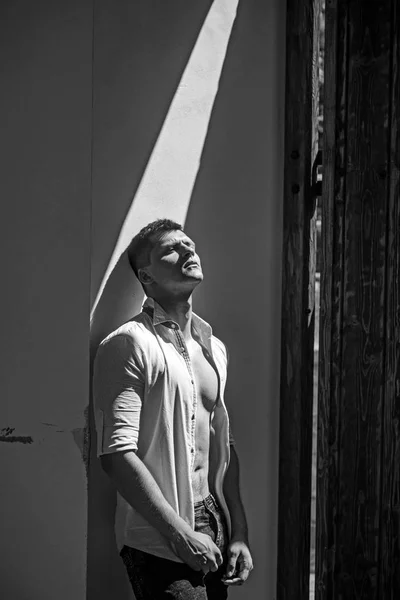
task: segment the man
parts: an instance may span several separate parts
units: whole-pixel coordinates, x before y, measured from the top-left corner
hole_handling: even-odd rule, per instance
[[[137,600],[158,600],[163,598],[187,600],[224,600],[230,585],[240,585],[245,582],[253,566],[248,544],[247,525],[239,490],[239,468],[223,396],[226,379],[227,357],[225,346],[212,333],[210,326],[192,312],[192,293],[203,278],[200,260],[193,242],[183,231],[180,225],[168,219],[160,219],[143,228],[131,242],[128,252],[130,263],[145,291],[147,299],[140,314],[108,336],[100,345],[95,361],[94,390],[98,451],[103,468],[118,488],[118,510],[124,514],[124,546],[121,553]]]

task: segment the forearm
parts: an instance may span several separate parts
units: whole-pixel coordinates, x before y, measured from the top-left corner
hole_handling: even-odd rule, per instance
[[[179,543],[180,539],[192,531],[190,527],[176,512],[167,501],[153,476],[134,451],[113,453],[100,458],[103,468],[113,481],[119,492],[132,507],[163,535],[172,542]]]
[[[202,570],[205,574],[210,570],[215,572],[222,563],[222,556],[220,551],[208,535],[194,531],[186,521],[180,517],[167,501],[153,476],[144,464],[132,450],[128,452],[117,452],[101,457],[102,466],[114,482],[118,490],[130,505],[167,539],[171,542],[172,549],[179,558],[195,570]]]
[[[231,446],[231,457],[229,466],[225,477],[224,486],[224,493],[231,519],[232,530],[231,539],[239,539],[244,542],[248,543],[248,530],[246,517],[240,493],[240,483],[239,462],[237,454],[233,446]]]

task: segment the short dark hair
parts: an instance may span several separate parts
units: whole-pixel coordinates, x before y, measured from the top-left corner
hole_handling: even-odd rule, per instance
[[[150,253],[154,245],[154,237],[170,231],[183,230],[182,225],[179,224],[169,219],[158,219],[150,223],[141,229],[137,235],[132,238],[127,250],[128,258],[131,266],[137,277],[139,269],[149,264],[150,260]]]

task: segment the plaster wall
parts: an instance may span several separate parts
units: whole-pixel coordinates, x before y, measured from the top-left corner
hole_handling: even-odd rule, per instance
[[[0,298],[1,329],[0,394],[0,594],[3,600],[84,600],[86,593],[87,480],[82,456],[83,444],[84,411],[88,401],[89,345],[90,209],[92,25],[92,3],[88,0],[42,0],[39,4],[23,0],[4,1],[0,8],[0,45],[2,90],[0,95],[1,155],[0,198],[1,291]]]
[[[215,333],[227,343],[230,354],[227,400],[242,467],[242,491],[248,515],[255,569],[245,587],[231,590],[230,598],[275,598],[276,576],[281,276],[285,29],[286,5],[278,0],[204,1],[189,6],[180,0],[112,4],[98,0],[95,22],[93,205],[92,227],[92,305],[97,307],[92,320],[92,354],[103,336],[140,310],[143,294],[127,263],[124,249],[133,235],[148,222],[157,217],[170,217],[185,223],[186,232],[196,240],[206,278],[195,294],[194,309],[204,318],[212,323]],[[132,597],[116,550],[113,528],[115,492],[92,454],[89,479],[88,598],[105,599],[111,597],[126,600]]]
[[[0,189],[3,215],[1,220],[2,286],[0,309],[3,316],[0,370],[0,475],[3,489],[0,498],[0,576],[2,597],[6,600],[30,600],[129,599],[131,595],[116,551],[113,527],[115,493],[92,454],[87,488],[84,454],[85,411],[89,396],[89,314],[94,305],[91,334],[92,357],[99,339],[139,309],[143,296],[122,252],[127,242],[146,222],[163,215],[185,222],[187,232],[197,241],[206,277],[195,297],[195,310],[213,324],[215,333],[227,343],[231,355],[227,398],[242,466],[242,489],[248,515],[256,568],[245,588],[232,590],[231,598],[275,598],[278,457],[282,188],[285,22],[285,5],[278,0],[201,0],[188,6],[184,0],[96,1],[95,11],[90,0],[46,0],[34,5],[26,0],[3,1],[0,8],[0,43],[3,90],[0,99],[2,127]]]

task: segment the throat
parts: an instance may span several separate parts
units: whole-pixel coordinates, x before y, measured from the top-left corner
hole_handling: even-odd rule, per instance
[[[191,338],[192,312],[192,303],[191,298],[186,295],[182,298],[175,298],[175,296],[171,302],[171,297],[161,298],[157,301],[172,320],[178,323],[183,336],[187,343]]]

